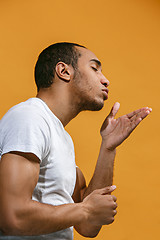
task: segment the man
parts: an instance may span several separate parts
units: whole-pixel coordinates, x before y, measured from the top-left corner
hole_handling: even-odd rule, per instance
[[[116,102],[105,120],[101,128],[102,143],[94,174],[87,188],[85,179],[81,171],[75,164],[73,144],[71,138],[65,130],[64,127],[83,110],[90,110],[95,111],[101,109],[108,97],[108,90],[109,82],[102,73],[101,63],[93,53],[84,47],[77,44],[67,43],[58,43],[50,46],[41,53],[36,64],[35,71],[35,79],[38,91],[36,98],[32,98],[11,108],[8,112],[2,119],[0,125],[0,148],[1,152],[0,171],[0,228],[3,235],[31,236],[36,235],[36,239],[73,239],[73,231],[72,226],[82,235],[88,237],[95,237],[98,233],[103,225],[107,225],[113,222],[116,211],[117,205],[115,196],[110,194],[115,190],[115,186],[112,186],[113,170],[116,149],[130,134],[141,121],[151,112],[151,108],[142,108],[115,120],[115,116],[118,111],[120,104]]]

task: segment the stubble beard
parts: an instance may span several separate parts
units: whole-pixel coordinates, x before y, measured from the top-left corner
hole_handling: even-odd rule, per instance
[[[102,100],[94,99],[90,97],[86,91],[82,92],[81,93],[80,100],[78,104],[79,111],[98,111],[102,109],[104,105],[104,101]]]
[[[88,111],[86,110],[91,111],[99,111],[103,108],[104,104],[103,102],[99,102],[95,101],[92,100],[92,102],[90,99],[86,99],[86,100],[80,103],[79,106],[80,111]]]
[[[76,87],[78,92],[77,92],[75,97],[77,96],[79,96],[79,97],[79,100],[77,106],[78,104],[78,110],[79,112],[88,110],[89,111],[98,111],[102,109],[104,105],[104,101],[102,100],[101,102],[99,99],[99,101],[95,99],[93,99],[89,96],[88,92],[92,90],[91,88],[86,90],[86,89],[83,91],[81,91],[81,96],[80,96],[79,95],[79,88],[80,89],[81,89],[80,85],[82,84],[81,81],[82,77],[83,79],[84,77],[78,69],[75,73],[73,81],[75,81]]]

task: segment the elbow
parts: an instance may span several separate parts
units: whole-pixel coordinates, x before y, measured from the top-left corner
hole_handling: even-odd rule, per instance
[[[93,232],[86,231],[82,231],[78,233],[84,237],[89,238],[94,238],[98,235],[99,231],[97,232],[95,232],[91,231]]]
[[[83,236],[89,238],[95,238],[98,234],[99,232],[95,233],[80,234]]]
[[[101,226],[95,226],[93,227],[89,226],[89,223],[87,227],[86,225],[84,226],[85,225],[81,226],[76,226],[75,228],[78,233],[84,237],[91,238],[95,238],[98,234],[101,228]]]
[[[18,220],[15,215],[8,212],[5,212],[7,213],[1,215],[1,219],[2,221],[0,223],[0,228],[3,234],[6,235],[10,235],[12,236],[21,234],[20,233],[20,227],[18,223]]]

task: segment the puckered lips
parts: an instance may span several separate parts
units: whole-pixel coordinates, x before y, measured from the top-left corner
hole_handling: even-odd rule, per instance
[[[102,89],[102,91],[104,96],[104,100],[107,100],[108,99],[108,95],[109,91],[107,88],[106,88]]]

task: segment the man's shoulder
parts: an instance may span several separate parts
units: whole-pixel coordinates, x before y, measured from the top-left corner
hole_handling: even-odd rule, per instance
[[[31,98],[24,102],[22,102],[12,107],[3,117],[0,121],[0,129],[3,128],[5,129],[5,125],[8,129],[9,126],[12,127],[19,125],[23,126],[28,125],[42,125],[42,126],[46,125],[47,121],[46,113],[42,103],[39,100],[35,98]]]
[[[1,155],[8,152],[12,151],[27,152],[34,153],[38,158],[42,160],[47,153],[48,153],[50,136],[50,128],[48,123],[45,119],[45,114],[42,115],[40,112],[40,107],[35,104],[36,101],[30,99],[25,102],[20,103],[11,108],[3,117],[0,122],[0,143]]]
[[[25,112],[25,111],[28,112],[33,112],[37,113],[42,111],[43,109],[43,105],[41,101],[38,100],[40,99],[34,98],[29,98],[29,99],[16,105],[9,109],[8,113],[12,113]]]
[[[7,113],[3,116],[2,120],[8,118],[14,120],[15,116],[17,119],[18,117],[27,118],[32,118],[36,116],[41,116],[43,114],[44,110],[41,102],[40,102],[35,98],[31,98],[27,100],[16,105],[15,105],[9,109]]]

